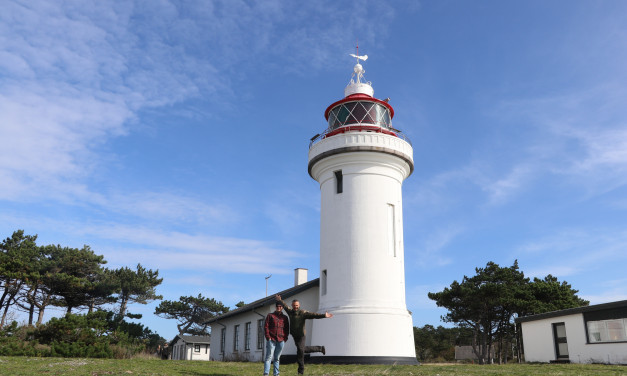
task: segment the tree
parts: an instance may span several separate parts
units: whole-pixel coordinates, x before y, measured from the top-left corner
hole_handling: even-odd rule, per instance
[[[520,308],[518,315],[523,316],[559,310],[567,308],[585,306],[589,305],[589,301],[582,299],[577,296],[578,290],[574,290],[571,285],[564,281],[560,283],[557,278],[550,274],[542,279],[535,277],[533,281],[528,285],[529,291],[532,297],[530,303]]]
[[[118,298],[120,305],[118,314],[121,319],[126,313],[128,302],[135,303],[146,304],[150,301],[162,299],[162,296],[156,294],[156,287],[162,283],[163,278],[158,278],[158,270],[154,271],[146,269],[138,264],[135,272],[129,268],[125,267],[113,271],[113,275],[118,283]]]
[[[234,305],[238,308],[244,307],[243,306],[245,305],[244,301],[240,301]]]
[[[472,330],[462,327],[445,328],[441,326],[435,327],[427,324],[420,328],[414,326],[414,338],[417,357],[421,362],[439,359],[452,362],[455,358],[455,352],[454,347],[457,345],[467,345],[471,343],[472,337]]]
[[[212,298],[206,298],[199,294],[198,297],[188,296],[181,296],[179,301],[172,301],[166,300],[161,302],[159,306],[155,308],[155,314],[160,317],[177,320],[177,327],[180,334],[205,335],[209,334],[206,321],[213,317],[228,312],[229,308]]]
[[[47,282],[53,274],[50,273],[52,264],[47,257],[46,247],[41,245],[38,249],[37,256],[32,259],[32,268],[25,281],[25,287],[22,292],[20,297],[17,302],[17,306],[28,313],[28,326],[33,324],[35,309],[38,309],[38,316],[37,325],[41,324],[46,306],[51,303],[52,296],[49,292]]]
[[[36,244],[37,235],[25,235],[23,230],[17,230],[11,236],[0,243],[0,286],[2,290],[0,297],[0,308],[2,311],[2,316],[0,320],[0,328],[4,327],[9,308],[16,303],[18,295],[33,273],[37,272],[39,250]]]
[[[50,257],[54,264],[54,269],[50,272],[59,274],[51,282],[51,292],[56,296],[55,305],[66,307],[69,314],[73,308],[88,307],[92,310],[97,303],[102,304],[112,301],[109,297],[114,289],[106,287],[107,282],[101,265],[107,264],[102,255],[96,255],[87,244],[81,249],[57,246],[49,247]]]
[[[435,301],[438,306],[446,308],[449,312],[442,317],[443,321],[456,323],[473,328],[473,349],[481,364],[491,361],[490,356],[494,344],[498,345],[499,360],[507,360],[509,345],[515,338],[515,326],[513,322],[515,316],[544,312],[548,310],[563,309],[586,305],[586,301],[579,298],[575,295],[577,291],[572,289],[566,282],[560,283],[550,275],[543,280],[535,279],[532,284],[519,269],[517,261],[511,267],[503,268],[492,262],[488,262],[485,268],[475,268],[476,275],[472,277],[464,276],[461,283],[456,281],[442,291],[428,294],[429,298]]]

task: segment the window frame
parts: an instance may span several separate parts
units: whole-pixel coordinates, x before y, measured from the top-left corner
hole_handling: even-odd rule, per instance
[[[627,342],[627,318],[618,318],[616,319],[592,320],[586,321],[586,325],[587,343],[590,344],[623,343]],[[614,340],[610,339],[611,333],[618,330],[622,334],[622,338]],[[623,328],[615,328],[613,329],[608,327],[609,323],[615,324],[620,323]],[[593,325],[597,325],[597,331],[593,332],[591,326]],[[592,335],[598,333],[599,340],[595,340],[596,336]]]
[[[224,354],[225,350],[226,338],[226,328],[222,328],[221,331],[221,336],[220,349],[220,353],[223,354]]]
[[[257,349],[259,350],[263,350],[263,346],[264,342],[263,340],[265,336],[265,319],[261,319],[257,320]]]
[[[234,335],[233,352],[238,352],[239,350],[239,329],[240,325],[239,324],[234,326]]]
[[[335,180],[336,194],[340,194],[343,193],[343,175],[342,170],[336,170],[338,171],[334,171]]]
[[[251,329],[252,323],[250,322],[246,322],[245,324],[245,328],[244,347],[244,351],[250,351],[250,345]]]

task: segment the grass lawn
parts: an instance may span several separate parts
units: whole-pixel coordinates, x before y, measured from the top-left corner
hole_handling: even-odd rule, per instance
[[[233,363],[190,361],[167,361],[147,359],[116,360],[110,359],[103,360],[99,359],[0,357],[0,376],[17,375],[86,375],[90,376],[111,375],[181,375],[190,376],[194,375],[213,376],[257,376],[262,374],[262,363]],[[362,375],[402,375],[459,376],[488,375],[492,376],[555,375],[563,376],[586,375],[602,376],[607,375],[627,375],[627,366],[558,364],[518,364],[481,366],[477,365],[454,365],[426,364],[419,366],[351,365],[326,365],[314,364],[306,366],[306,375],[330,376],[335,375],[355,376]],[[296,375],[296,364],[286,364],[281,367],[281,376]]]

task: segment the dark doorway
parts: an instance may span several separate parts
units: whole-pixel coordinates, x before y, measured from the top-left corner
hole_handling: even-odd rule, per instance
[[[569,357],[568,350],[568,346],[565,327],[565,323],[554,323],[553,325],[554,345],[555,343],[556,356],[557,360],[567,360]]]

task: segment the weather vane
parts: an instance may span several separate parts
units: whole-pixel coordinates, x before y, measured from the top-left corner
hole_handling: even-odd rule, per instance
[[[368,57],[367,55],[359,56],[358,48],[359,49],[358,43],[357,42],[356,49],[356,54],[348,54],[351,56],[356,58],[357,60],[357,64],[359,64],[359,60],[361,60],[366,61]]]
[[[370,83],[365,81],[363,76],[365,72],[362,65],[360,64],[360,60],[366,61],[369,57],[367,55],[359,56],[359,47],[357,42],[356,49],[356,54],[348,54],[356,59],[356,64],[354,67],[354,72],[352,76],[350,81],[349,86],[356,84],[366,84],[370,85]]]

